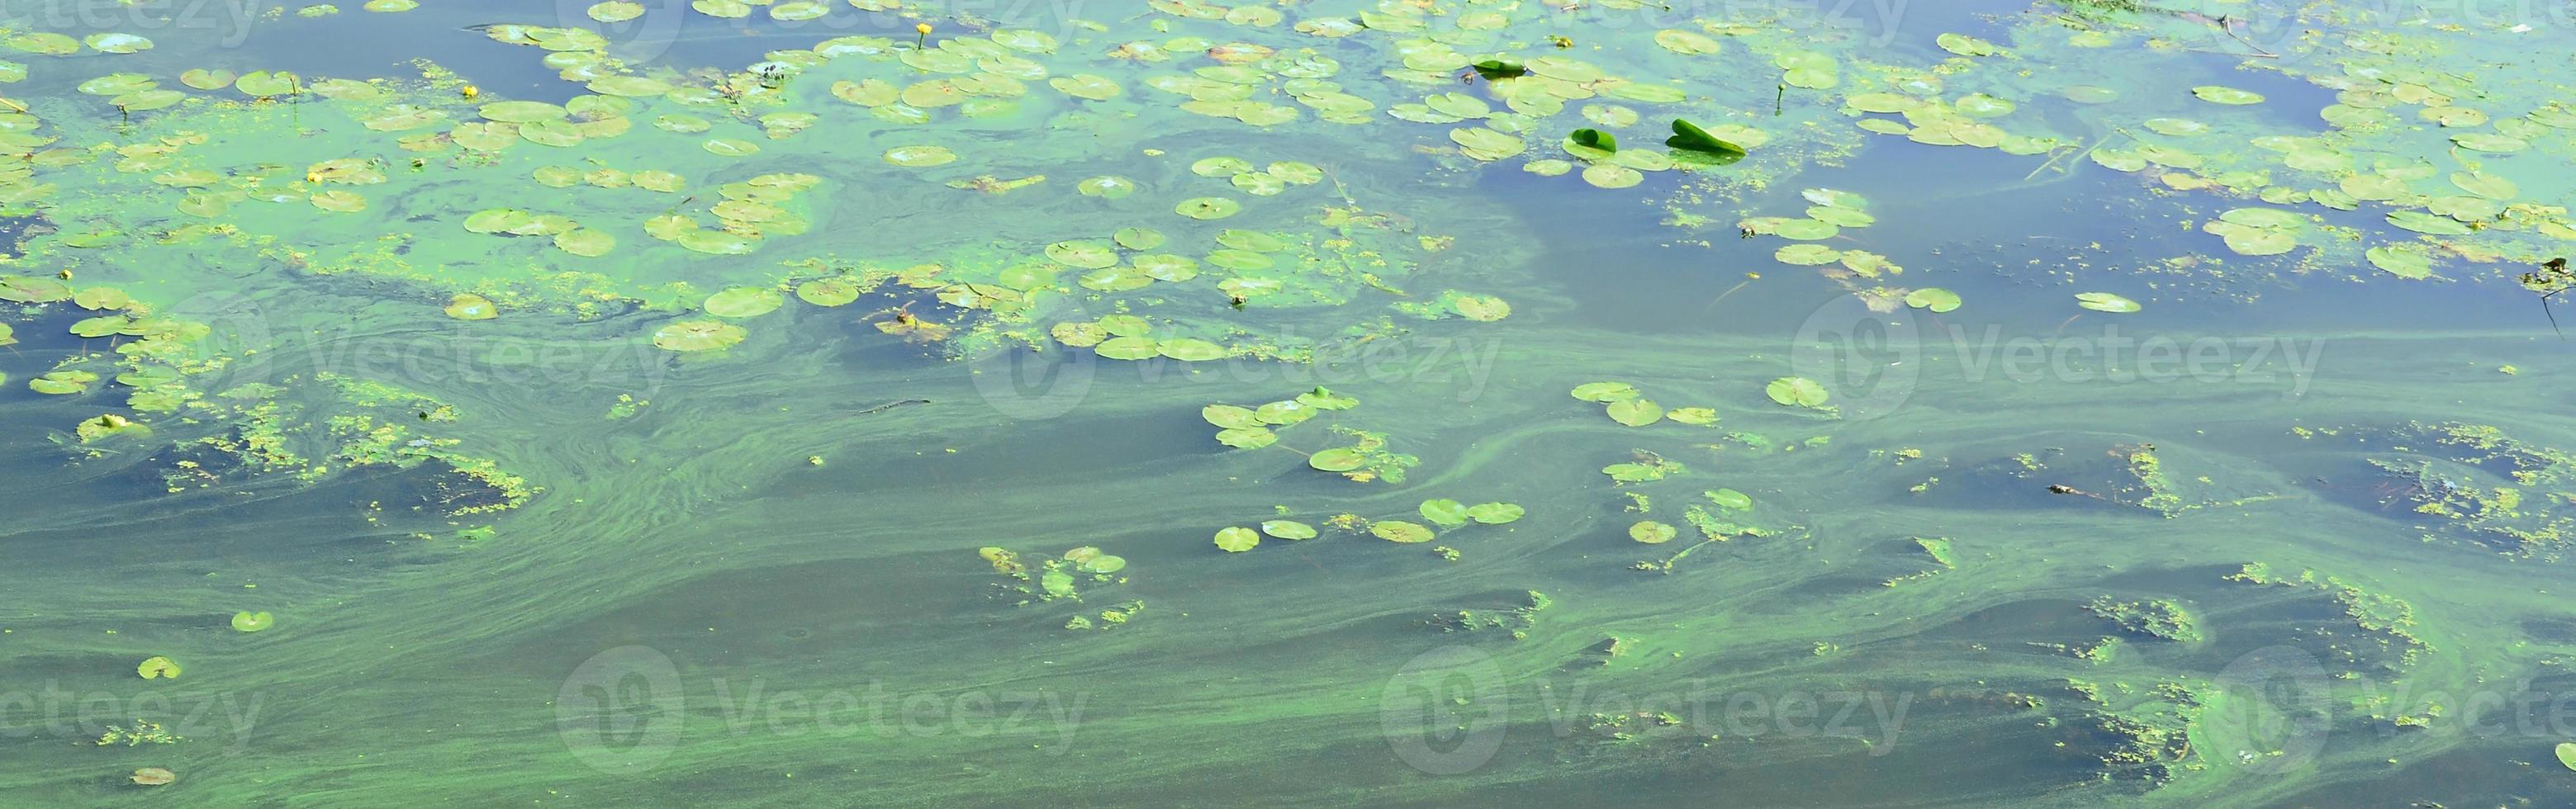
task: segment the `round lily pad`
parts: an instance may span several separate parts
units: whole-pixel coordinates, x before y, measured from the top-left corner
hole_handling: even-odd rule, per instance
[[[2230,105],[2247,105],[2260,103],[2265,100],[2262,95],[2245,90],[2213,85],[2205,85],[2192,88],[2193,94],[2200,99],[2214,103]]]
[[[1221,430],[1214,436],[1218,442],[1232,448],[1241,449],[1258,449],[1275,443],[1278,439],[1278,435],[1267,427],[1234,428]]]
[[[1630,537],[1637,542],[1648,544],[1661,544],[1670,541],[1678,536],[1678,530],[1670,524],[1651,520],[1635,522],[1628,531]]]
[[[494,303],[483,296],[470,293],[456,294],[443,310],[451,318],[471,321],[498,318],[497,309]]]
[[[1413,522],[1394,520],[1384,520],[1372,524],[1370,530],[1373,535],[1391,542],[1410,544],[1427,542],[1435,538],[1435,534],[1431,528]]]
[[[2076,294],[2080,306],[2091,310],[2114,313],[2133,313],[2141,310],[2142,306],[2133,300],[2116,294],[2104,292],[2089,292]]]
[[[2431,259],[2424,249],[2415,245],[2383,245],[2370,248],[2365,252],[2366,259],[2374,266],[2402,278],[2421,279],[2429,277],[2431,270]]]
[[[1366,458],[1358,451],[1348,448],[1329,448],[1315,452],[1309,459],[1309,465],[1314,469],[1330,472],[1345,472],[1358,469],[1366,465]]]
[[[742,327],[710,319],[698,319],[675,322],[657,329],[652,336],[652,342],[657,347],[677,352],[698,352],[725,348],[738,344],[748,335]]]
[[[1214,545],[1227,552],[1239,552],[1248,551],[1260,543],[1260,535],[1251,529],[1237,526],[1221,529],[1214,534]]]
[[[596,257],[604,255],[611,251],[616,243],[614,237],[602,231],[586,229],[577,229],[558,234],[553,239],[555,246],[565,252],[584,257]]]
[[[1516,504],[1499,502],[1489,502],[1468,507],[1465,511],[1467,517],[1480,524],[1504,524],[1520,520],[1525,514],[1524,508]]]
[[[710,295],[701,306],[708,314],[728,318],[746,318],[767,314],[781,307],[785,297],[772,288],[733,287]]]
[[[1802,377],[1783,377],[1770,382],[1765,389],[1766,395],[1777,403],[1790,406],[1815,407],[1823,405],[1829,399],[1829,394],[1823,386],[1813,380]]]
[[[1121,229],[1113,234],[1113,240],[1121,247],[1131,250],[1150,250],[1160,246],[1168,240],[1162,232],[1151,228],[1135,227],[1128,227]]]
[[[1226,218],[1233,215],[1241,210],[1241,203],[1228,198],[1216,197],[1199,197],[1184,200],[1175,206],[1175,212],[1194,219],[1209,220]]]
[[[1579,400],[1606,403],[1637,397],[1640,392],[1630,383],[1605,381],[1581,384],[1572,389],[1571,395]]]
[[[1905,296],[1904,301],[1910,307],[1925,309],[1935,313],[1945,313],[1956,310],[1961,304],[1961,300],[1957,294],[1949,290],[1941,288],[1925,288],[1912,291]]]
[[[1095,348],[1095,353],[1104,358],[1124,360],[1141,360],[1158,356],[1156,341],[1151,338],[1136,336],[1121,336],[1104,341]]]
[[[145,679],[177,679],[182,673],[181,666],[169,658],[157,656],[142,661],[137,668],[138,675]]]
[[[1228,429],[1241,429],[1265,426],[1252,409],[1233,405],[1218,404],[1205,406],[1202,410],[1202,419],[1215,426]]]
[[[1662,420],[1664,416],[1664,410],[1653,401],[1640,397],[1633,397],[1614,401],[1607,404],[1607,413],[1611,419],[1621,424],[1632,427],[1641,427],[1650,425]]]
[[[1706,497],[1720,507],[1737,511],[1749,510],[1752,506],[1752,501],[1749,496],[1739,491],[1729,488],[1722,488],[1707,493]]]
[[[1423,518],[1435,525],[1452,528],[1468,524],[1469,518],[1466,505],[1451,499],[1435,499],[1423,502],[1417,509]]]
[[[839,307],[853,302],[862,294],[859,285],[849,280],[840,278],[826,278],[806,282],[799,285],[795,291],[798,298],[810,304],[826,307]]]
[[[1272,537],[1285,540],[1301,540],[1313,538],[1318,535],[1317,529],[1306,523],[1289,520],[1271,520],[1260,523],[1260,531]]]
[[[883,158],[886,162],[907,167],[931,167],[954,162],[958,156],[948,148],[932,145],[897,146],[884,152]]]
[[[1054,242],[1045,249],[1046,255],[1057,262],[1081,268],[1106,268],[1118,263],[1118,255],[1115,248],[1104,242],[1080,240]]]
[[[1097,176],[1084,179],[1076,183],[1076,191],[1083,195],[1115,200],[1133,194],[1138,188],[1136,182],[1128,178],[1113,176]]]
[[[1160,355],[1171,359],[1190,362],[1209,361],[1223,358],[1227,353],[1226,348],[1211,342],[1190,338],[1174,338],[1158,342],[1156,348]]]

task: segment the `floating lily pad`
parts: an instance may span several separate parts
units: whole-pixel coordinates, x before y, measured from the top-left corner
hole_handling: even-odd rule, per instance
[[[1203,419],[1213,426],[1229,429],[1245,429],[1262,427],[1264,424],[1251,409],[1233,405],[1216,404],[1203,407],[1201,412]]]
[[[1334,392],[1327,388],[1319,386],[1295,397],[1297,403],[1306,407],[1321,410],[1344,410],[1356,407],[1359,403],[1356,398]]]
[[[1957,33],[1942,33],[1936,37],[1936,44],[1944,50],[1963,56],[1989,56],[2002,52],[1994,43],[1968,35]]]
[[[1668,410],[1665,415],[1667,419],[1679,423],[1702,426],[1714,424],[1720,419],[1717,413],[1713,408],[1699,407],[1687,407]]]
[[[243,611],[235,614],[231,619],[231,626],[239,632],[248,633],[261,632],[274,626],[274,615],[264,611],[259,612]]]
[[[24,276],[0,276],[0,301],[28,303],[48,303],[70,299],[74,294],[71,287],[53,279]]]
[[[702,143],[702,148],[707,152],[726,157],[740,157],[752,155],[760,151],[760,147],[754,143],[738,139],[717,137],[708,139]]]
[[[1289,520],[1271,520],[1260,523],[1260,530],[1271,537],[1286,540],[1302,540],[1314,538],[1318,535],[1317,529],[1306,523]]]
[[[1384,520],[1372,524],[1370,528],[1371,533],[1379,538],[1392,542],[1410,544],[1427,542],[1435,538],[1435,534],[1431,528],[1412,522],[1393,520]]]
[[[1581,384],[1572,389],[1571,395],[1579,400],[1606,403],[1610,403],[1637,397],[1641,393],[1630,383],[1605,381]]]
[[[2452,141],[2461,148],[2475,151],[2499,153],[2518,152],[2528,147],[2528,142],[2522,139],[2504,135],[2487,133],[2467,133],[2453,137]]]
[[[1505,524],[1520,520],[1525,514],[1524,508],[1516,504],[1499,502],[1488,502],[1465,508],[1465,515],[1479,524]]]
[[[1925,309],[1935,313],[1945,313],[1956,310],[1961,304],[1961,300],[1956,293],[1942,288],[1925,288],[1912,291],[1905,296],[1904,301],[1910,307]]]
[[[1098,322],[1109,334],[1120,337],[1134,337],[1143,335],[1151,329],[1150,324],[1142,318],[1134,315],[1117,314],[1100,317]]]
[[[1829,393],[1821,384],[1803,377],[1783,377],[1770,382],[1765,389],[1766,395],[1777,403],[1790,406],[1819,407],[1828,401]]]
[[[605,255],[614,248],[615,238],[604,232],[587,229],[577,229],[557,234],[553,241],[557,248],[577,256],[594,257]]]
[[[2116,294],[2104,292],[2088,292],[2075,295],[2081,307],[2092,310],[2113,313],[2133,313],[2141,310],[2143,306],[2132,300]]]
[[[1424,519],[1435,525],[1447,528],[1453,528],[1465,525],[1469,520],[1468,508],[1454,499],[1435,499],[1423,502],[1417,509]]]
[[[1084,240],[1070,240],[1053,243],[1045,249],[1045,255],[1057,262],[1080,268],[1108,268],[1119,262],[1116,249],[1108,243]]]
[[[145,679],[177,679],[182,673],[181,666],[169,658],[157,656],[142,661],[137,668],[138,675]]]
[[[799,285],[795,291],[798,298],[810,304],[826,307],[839,307],[853,302],[861,295],[861,288],[858,284],[844,278],[828,278],[809,281]]]
[[[232,85],[239,75],[232,71],[220,69],[201,69],[189,69],[181,73],[179,78],[182,84],[197,90],[218,90]]]
[[[1276,433],[1265,427],[1256,426],[1243,428],[1233,428],[1221,430],[1215,435],[1217,441],[1226,446],[1238,449],[1258,449],[1276,443],[1278,437]]]
[[[103,53],[118,54],[130,54],[153,48],[153,43],[150,39],[137,35],[117,32],[96,33],[84,38],[83,43],[92,49]]]
[[[1173,338],[1158,342],[1156,346],[1157,353],[1171,359],[1189,362],[1209,361],[1224,358],[1227,354],[1226,348],[1211,342],[1190,338]]]
[[[1141,360],[1159,356],[1156,341],[1150,338],[1137,336],[1121,336],[1104,341],[1095,348],[1095,353],[1104,358],[1124,360]]]
[[[1621,424],[1632,427],[1641,427],[1650,425],[1662,420],[1664,416],[1664,410],[1654,402],[1641,397],[1633,397],[1621,399],[1608,403],[1606,410],[1611,419]]]
[[[1261,536],[1252,529],[1237,526],[1221,529],[1214,534],[1214,545],[1227,552],[1244,552],[1256,547],[1261,541]]]
[[[1670,541],[1678,536],[1678,530],[1670,524],[1651,520],[1635,522],[1628,531],[1629,536],[1636,542],[1648,544],[1662,544]]]
[[[99,380],[98,375],[87,371],[69,370],[57,370],[29,380],[29,388],[35,392],[48,395],[78,395],[88,391],[90,385]]]
[[[1678,118],[1671,121],[1672,136],[1665,141],[1666,146],[1674,150],[1676,161],[1704,164],[1726,164],[1742,159],[1748,153],[1744,147],[1713,135],[1707,130],[1691,122]]]
[[[446,315],[455,319],[472,321],[498,318],[497,308],[494,303],[484,296],[468,293],[462,293],[454,296],[444,309]]]
[[[2392,225],[2412,231],[2434,235],[2465,235],[2475,232],[2469,226],[2454,219],[2421,211],[2403,210],[2390,212],[2385,219]]]
[[[2519,194],[2519,187],[2512,181],[2503,177],[2481,171],[2453,172],[2449,178],[2454,185],[2465,191],[2483,198],[2494,200],[2511,200]]]
[[[1231,216],[1241,210],[1241,203],[1231,199],[1218,197],[1199,197],[1184,200],[1175,206],[1175,211],[1181,215],[1195,219],[1207,220],[1220,219]]]
[[[2431,275],[2431,257],[2422,247],[2414,245],[2383,245],[2370,248],[2365,252],[2365,257],[2372,265],[2399,277],[2411,279],[2424,279]]]
[[[1842,258],[1841,251],[1815,244],[1793,244],[1779,248],[1774,255],[1775,260],[1795,266],[1817,266],[1834,263]]]
[[[954,162],[958,156],[947,148],[933,145],[898,146],[884,152],[883,158],[886,162],[907,167],[931,167]]]
[[[2265,100],[2262,95],[2245,90],[2213,85],[2205,85],[2192,88],[2193,94],[2200,99],[2214,103],[2230,105],[2248,105],[2260,103]]]
[[[1115,200],[1132,194],[1139,188],[1132,179],[1114,176],[1096,176],[1079,181],[1076,185],[1077,192],[1087,196],[1091,196]]]
[[[1255,416],[1263,423],[1282,426],[1297,424],[1311,419],[1320,411],[1293,400],[1286,400],[1264,404],[1255,410]]]
[[[768,314],[784,305],[784,296],[773,288],[733,287],[710,295],[701,306],[708,314],[728,318],[745,318]]]
[[[701,319],[675,322],[657,329],[652,336],[652,342],[657,347],[677,352],[697,352],[727,348],[742,342],[748,334],[742,327],[709,319]]]
[[[1457,296],[1450,301],[1452,308],[1467,319],[1482,322],[1498,321],[1507,317],[1511,311],[1509,304],[1500,298],[1492,296],[1463,294]]]
[[[1150,250],[1160,246],[1166,242],[1167,238],[1162,232],[1149,228],[1129,227],[1121,229],[1113,234],[1112,239],[1121,247],[1132,250]]]
[[[1309,458],[1309,465],[1314,469],[1330,472],[1346,472],[1366,466],[1367,460],[1363,454],[1356,450],[1348,448],[1329,448],[1315,452]]]

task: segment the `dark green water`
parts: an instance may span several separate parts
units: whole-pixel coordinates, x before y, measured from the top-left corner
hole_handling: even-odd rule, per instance
[[[2557,806],[2576,802],[2576,622],[2562,592],[2576,520],[2576,389],[2540,300],[2575,230],[2565,14],[2504,6],[1910,4],[1895,8],[1496,2],[1243,4],[435,3],[367,8],[57,3],[0,17],[0,203],[13,243],[0,267],[0,751],[0,806],[889,805]]]

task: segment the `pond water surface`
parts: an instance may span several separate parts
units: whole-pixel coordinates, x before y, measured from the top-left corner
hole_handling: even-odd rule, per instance
[[[2576,621],[2566,557],[2576,536],[2576,382],[2551,319],[2576,231],[2570,16],[2514,4],[1413,2],[1107,3],[377,0],[364,6],[62,2],[0,11],[0,560],[0,806],[907,805],[2554,806],[2576,800]]]

